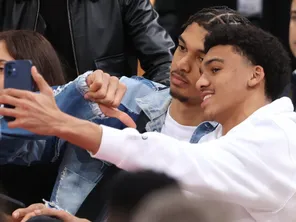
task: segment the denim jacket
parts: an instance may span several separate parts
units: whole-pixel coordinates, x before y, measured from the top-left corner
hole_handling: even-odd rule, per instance
[[[9,129],[4,120],[1,121],[0,160],[0,164],[10,163],[28,165],[33,163],[55,161],[61,152],[65,152],[51,198],[51,204],[69,212],[75,214],[80,206],[87,196],[104,175],[104,173],[110,165],[106,162],[91,158],[89,154],[84,150],[55,137],[39,136],[21,129]],[[160,84],[152,82],[140,77],[127,78],[123,76],[120,81],[127,86],[127,91],[123,99],[119,109],[127,113],[136,121],[141,111],[145,113],[150,120],[146,126],[146,131],[155,131],[160,132],[165,120],[166,114],[171,101],[169,89]],[[119,120],[112,118],[106,118],[99,108],[97,104],[84,100],[84,95],[87,91],[87,87],[85,79],[89,73],[89,71],[72,82],[55,90],[55,95],[56,101],[60,109],[65,112],[76,117],[87,120],[121,129],[126,128]],[[198,126],[192,136],[190,143],[197,143],[202,136],[214,130],[217,124],[210,122],[204,122]],[[71,97],[71,102],[68,101]]]

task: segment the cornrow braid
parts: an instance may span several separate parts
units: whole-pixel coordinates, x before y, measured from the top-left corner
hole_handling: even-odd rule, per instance
[[[184,30],[190,25],[193,23],[197,23],[208,31],[209,31],[215,26],[219,24],[234,24],[247,25],[251,25],[251,22],[246,18],[236,11],[231,9],[226,6],[217,6],[213,7],[205,8],[199,11],[195,14],[191,16],[188,20],[183,26],[183,30]]]

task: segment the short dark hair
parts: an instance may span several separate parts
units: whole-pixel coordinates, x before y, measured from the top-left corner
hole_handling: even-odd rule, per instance
[[[195,14],[191,16],[188,20],[183,26],[183,30],[184,30],[190,25],[193,23],[197,23],[208,31],[211,31],[212,28],[219,24],[234,24],[251,25],[251,23],[247,18],[243,16],[238,12],[225,6],[215,6],[213,7],[205,8],[199,11]]]
[[[4,41],[8,52],[15,60],[21,60],[26,59],[31,60],[36,67],[40,73],[48,83],[48,84],[52,86],[65,84],[65,80],[61,63],[56,52],[48,40],[40,34],[36,32],[28,30],[10,30],[8,31],[0,32],[0,41]]]
[[[254,65],[258,65],[263,67],[265,74],[265,92],[267,97],[273,101],[278,98],[290,81],[290,77],[292,72],[290,58],[287,52],[279,40],[274,36],[255,26],[247,26],[237,25],[229,26],[219,25],[213,29],[211,33],[209,33],[205,40],[205,52],[207,52],[213,47],[219,45],[228,45],[233,46],[234,50],[245,57]]]
[[[129,172],[122,171],[117,175],[116,175],[112,181],[110,186],[109,201],[109,207],[110,215],[114,213],[118,213],[124,217],[128,220],[134,210],[143,198],[157,191],[168,188],[177,188],[177,190],[180,190],[178,182],[174,179],[162,173],[158,173],[151,171]],[[125,218],[121,218],[123,222]]]

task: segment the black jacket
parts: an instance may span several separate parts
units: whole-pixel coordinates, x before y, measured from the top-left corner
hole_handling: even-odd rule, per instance
[[[157,22],[158,15],[153,9],[149,0],[67,0],[68,14],[73,51],[77,74],[80,74],[88,70],[97,69],[101,69],[113,75],[120,76],[129,76],[137,74],[137,58],[139,59],[142,67],[146,72],[145,77],[152,80],[168,84],[170,63],[172,58],[171,52],[174,48],[174,44],[166,32]],[[41,0],[0,0],[0,30],[19,29],[30,29],[43,33],[46,28],[46,24],[40,17],[39,12]]]

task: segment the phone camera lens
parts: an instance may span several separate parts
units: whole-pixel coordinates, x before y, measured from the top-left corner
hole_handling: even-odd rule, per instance
[[[9,71],[7,72],[10,77],[12,75],[12,71],[11,70],[7,70]]]

